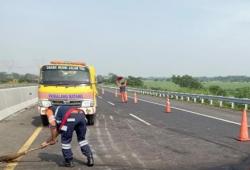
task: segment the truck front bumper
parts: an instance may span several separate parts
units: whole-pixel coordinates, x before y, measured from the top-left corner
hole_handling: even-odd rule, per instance
[[[92,115],[96,113],[96,107],[91,107],[83,108],[83,107],[79,109],[82,109],[84,111],[85,115]],[[46,107],[42,107],[38,106],[38,111],[40,114],[41,115],[46,115],[46,110],[47,108]]]

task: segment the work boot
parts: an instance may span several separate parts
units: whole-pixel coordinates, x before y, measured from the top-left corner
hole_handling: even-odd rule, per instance
[[[65,160],[64,164],[66,168],[67,167],[74,167],[74,164],[72,160]]]
[[[92,167],[94,164],[94,160],[93,156],[91,156],[87,158],[87,166]]]

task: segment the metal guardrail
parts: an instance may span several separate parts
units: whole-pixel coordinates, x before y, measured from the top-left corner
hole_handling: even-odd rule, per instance
[[[231,108],[234,109],[235,105],[236,104],[240,104],[245,105],[245,109],[248,109],[248,105],[250,104],[250,99],[246,98],[225,97],[221,96],[207,95],[201,94],[197,94],[183,93],[166,91],[154,90],[146,89],[132,88],[128,88],[126,89],[130,92],[134,92],[146,95],[149,95],[161,97],[167,97],[174,98],[178,100],[179,98],[182,100],[186,99],[188,101],[192,100],[197,103],[197,99],[201,101],[201,103],[204,103],[204,100],[206,100],[210,101],[210,105],[213,105],[213,101],[219,101],[220,107],[224,106],[223,105],[223,102],[227,103],[231,103]],[[117,87],[103,86],[102,87],[114,89],[118,89]]]

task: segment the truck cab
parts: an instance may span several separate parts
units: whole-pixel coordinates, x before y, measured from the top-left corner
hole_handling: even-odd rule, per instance
[[[45,113],[46,109],[50,106],[54,106],[69,105],[80,107],[85,113],[89,125],[93,125],[95,121],[96,105],[96,97],[97,93],[96,84],[96,77],[95,68],[86,64],[82,62],[73,62],[57,61],[53,61],[47,65],[43,65],[40,69],[39,85],[38,92],[38,97],[39,101],[38,104],[38,108],[41,118],[43,125],[48,125],[47,117]]]

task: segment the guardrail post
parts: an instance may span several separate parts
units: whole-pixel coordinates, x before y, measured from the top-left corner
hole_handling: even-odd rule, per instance
[[[207,99],[210,103],[210,105],[214,105],[212,100],[216,100],[216,106],[218,101],[219,103],[219,107],[223,107],[223,102],[231,104],[231,108],[234,109],[236,105],[236,103],[241,104],[241,106],[244,106],[247,111],[248,107],[248,103],[250,103],[250,99],[244,99],[232,97],[228,97],[218,96],[207,95],[201,94],[202,95],[196,94],[192,94],[186,93],[183,97],[182,93],[165,91],[163,92],[154,90],[146,89],[142,89],[128,88],[128,91],[135,91],[139,93],[154,96],[164,97],[168,96],[172,99],[174,99],[174,97],[177,101],[180,98],[182,100],[192,101],[192,99],[194,103],[197,103],[197,99],[202,101],[200,102],[204,104]],[[107,88],[115,89],[117,88],[111,87],[102,86],[97,89],[100,90],[104,95],[104,87]]]
[[[220,107],[223,107],[223,103],[224,102],[220,101]]]
[[[231,104],[231,107],[233,110],[235,105],[233,101]]]
[[[248,104],[245,104],[245,110],[248,110]]]
[[[211,98],[210,102],[210,105],[213,105],[213,100]]]

